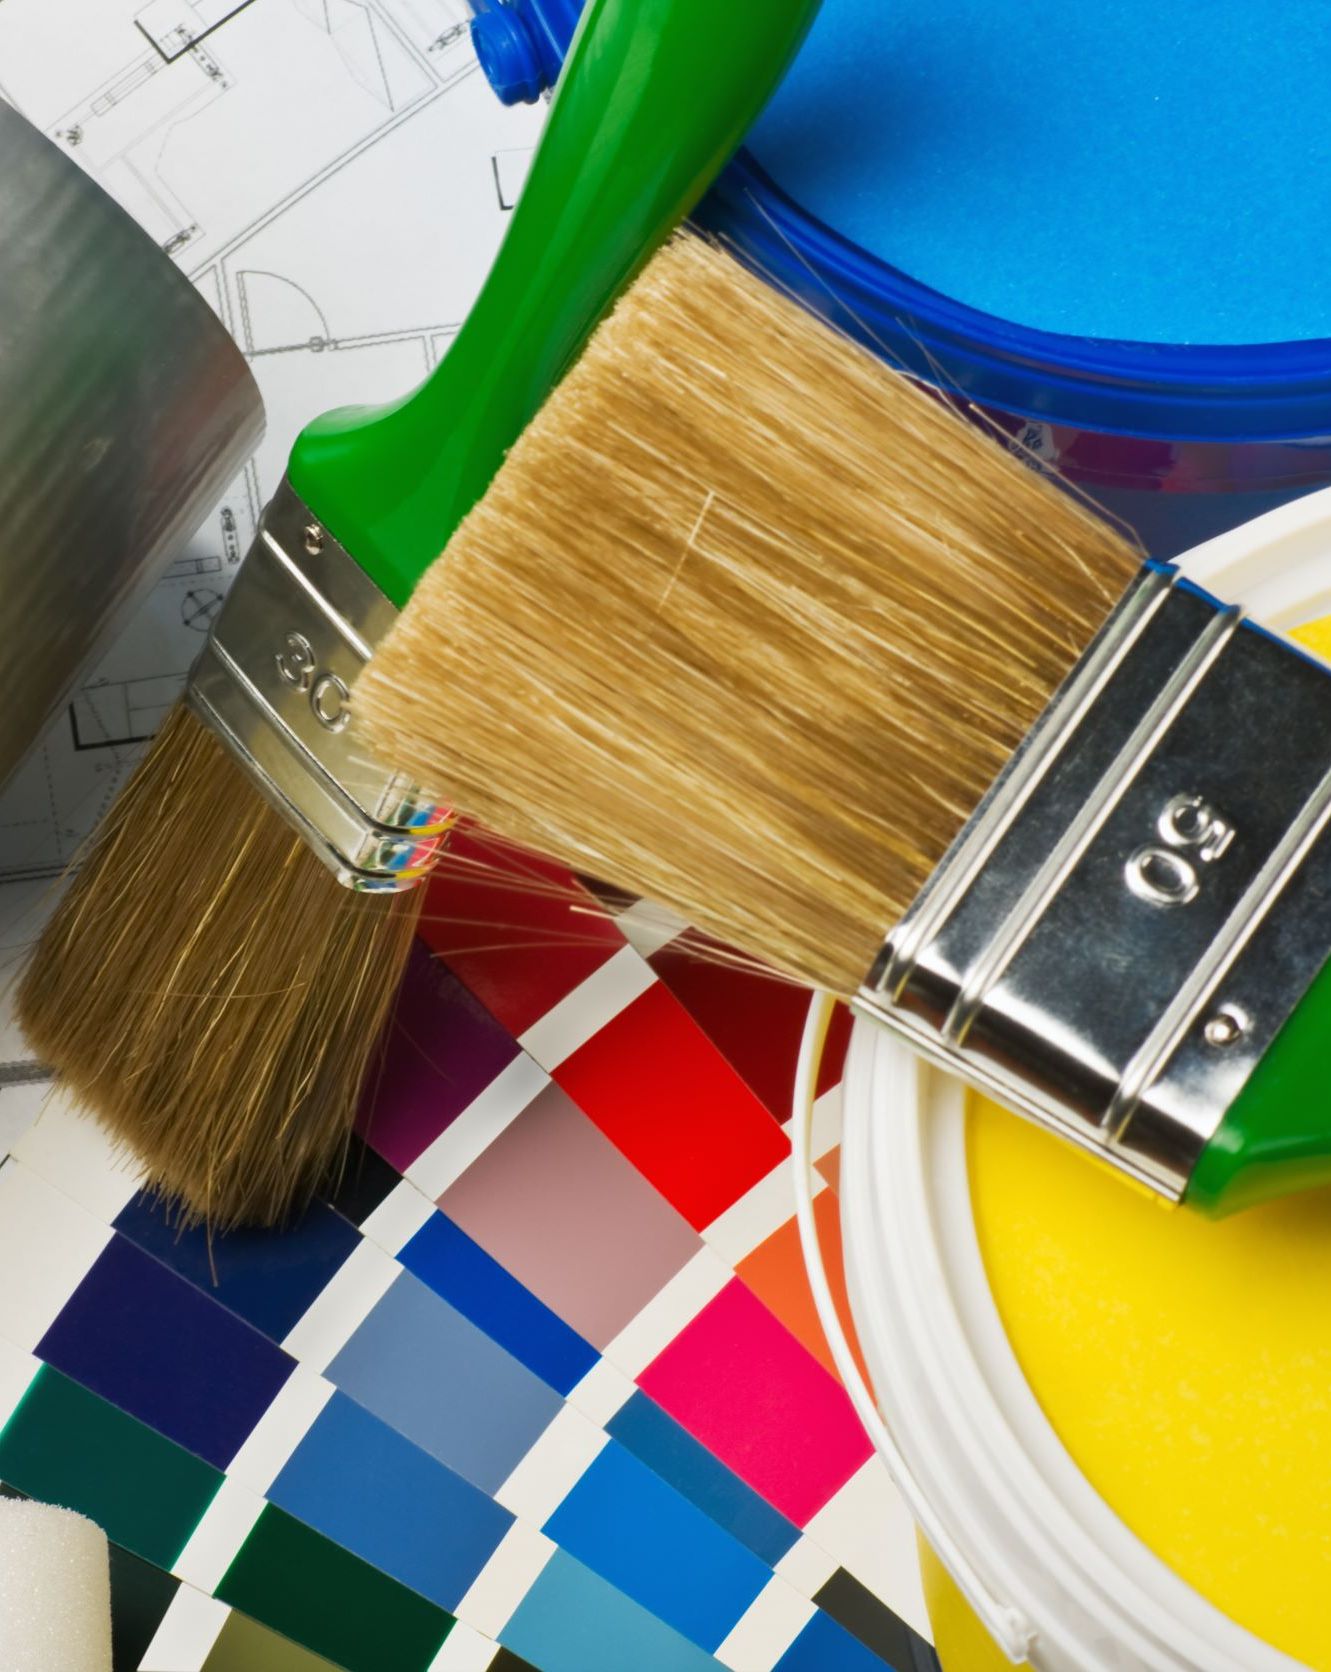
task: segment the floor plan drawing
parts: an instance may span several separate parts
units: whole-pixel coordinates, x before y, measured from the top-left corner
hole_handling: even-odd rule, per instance
[[[201,290],[249,358],[266,402],[267,438],[214,515],[162,577],[146,605],[0,799],[0,882],[37,884],[63,868],[112,800],[146,740],[174,700],[303,424],[328,407],[393,400],[422,379],[445,351],[493,259],[538,133],[545,107],[504,109],[484,83],[469,45],[467,0],[0,0],[0,92],[120,201]],[[0,948],[18,943],[34,886],[0,888]]]

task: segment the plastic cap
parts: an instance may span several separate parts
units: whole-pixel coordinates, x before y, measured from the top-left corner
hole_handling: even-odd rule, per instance
[[[472,42],[482,71],[494,92],[504,105],[529,104],[537,102],[547,87],[536,42],[522,16],[508,6],[501,5],[473,16],[471,24]]]

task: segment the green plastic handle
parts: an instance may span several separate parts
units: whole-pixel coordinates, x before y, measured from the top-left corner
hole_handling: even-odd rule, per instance
[[[298,438],[289,463],[288,479],[303,500],[399,608],[486,488],[511,447],[614,298],[715,178],[780,80],[816,11],[820,0],[590,0],[572,43],[542,139],[504,242],[479,298],[442,363],[416,391],[387,407],[342,409],[315,420]]]
[[[1331,1120],[1327,1117],[1328,1046],[1331,1042],[1331,965],[1325,965],[1250,1076],[1198,1160],[1184,1198],[1187,1205],[1216,1217],[1299,1191],[1331,1184]]]

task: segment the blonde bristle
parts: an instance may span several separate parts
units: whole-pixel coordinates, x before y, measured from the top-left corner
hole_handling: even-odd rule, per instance
[[[657,256],[516,447],[487,495],[426,578],[362,680],[356,697],[387,756],[503,833],[661,905],[798,978],[845,993],[859,985],[879,945],[1126,586],[1141,558],[1128,542],[1008,450],[697,238],[686,235]]]
[[[213,735],[182,704],[173,711],[99,832],[92,849],[42,936],[18,992],[19,1017],[33,1047],[114,1135],[143,1159],[153,1185],[176,1201],[182,1219],[224,1226],[281,1221],[341,1163],[375,1045],[391,1009],[419,910],[418,889],[384,898],[346,892],[262,798]]]

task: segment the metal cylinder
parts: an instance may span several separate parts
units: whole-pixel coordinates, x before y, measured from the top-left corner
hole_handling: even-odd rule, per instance
[[[5,780],[137,603],[204,519],[261,437],[262,401],[245,361],[212,311],[162,250],[88,176],[0,99],[0,784]]]

